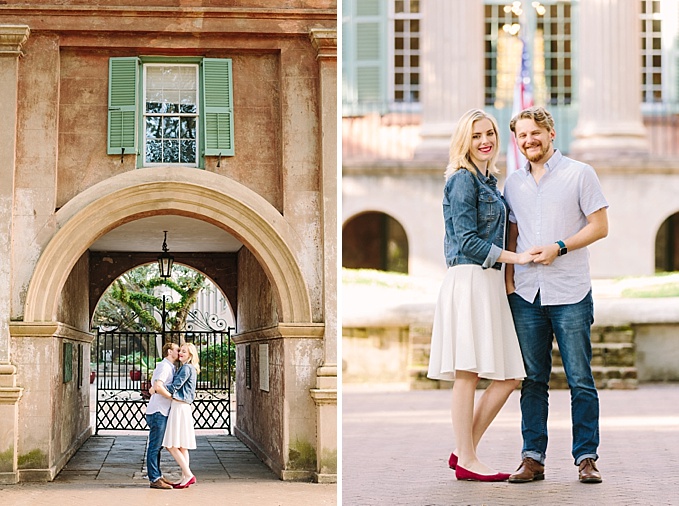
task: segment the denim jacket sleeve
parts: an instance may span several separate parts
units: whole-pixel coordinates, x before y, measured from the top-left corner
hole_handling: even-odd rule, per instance
[[[455,234],[458,238],[460,253],[466,257],[475,261],[484,268],[491,268],[495,263],[503,250],[488,240],[483,239],[478,232],[478,188],[474,180],[475,176],[467,170],[458,170],[450,179],[447,189],[446,200],[451,207],[450,214]]]
[[[186,364],[181,366],[175,375],[171,385],[167,386],[167,391],[171,394],[173,398],[190,403],[193,399],[195,386],[191,389],[192,377],[194,374],[194,370],[192,366]]]

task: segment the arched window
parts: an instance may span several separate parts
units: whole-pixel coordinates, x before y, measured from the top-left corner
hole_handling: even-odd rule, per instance
[[[404,229],[397,221],[387,214],[376,212],[366,212],[352,218],[344,224],[342,236],[342,263],[343,267],[356,269],[361,268],[408,273],[408,240]]]
[[[656,235],[655,248],[655,265],[656,271],[679,271],[679,212],[667,218],[660,227]]]

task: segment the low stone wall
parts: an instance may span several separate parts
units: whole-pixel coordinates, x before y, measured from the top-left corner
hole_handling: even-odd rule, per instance
[[[679,299],[604,299],[595,302],[595,324],[592,329],[592,367],[597,387],[603,389],[635,389],[640,382],[679,381]],[[343,329],[343,381],[348,383],[367,382],[407,384],[411,389],[451,388],[452,383],[429,380],[426,376],[432,325],[431,318],[432,308],[422,308],[419,312],[402,308],[398,311],[391,311],[383,321],[374,315],[362,327],[360,319],[346,319]],[[553,368],[550,385],[554,389],[568,388],[556,340],[554,341]],[[402,314],[403,318],[395,318],[393,314]]]

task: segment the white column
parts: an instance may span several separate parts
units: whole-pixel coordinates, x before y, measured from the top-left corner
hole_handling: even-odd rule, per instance
[[[484,5],[482,0],[424,0],[422,4],[422,28],[421,32],[422,62],[421,68],[422,92],[421,98],[422,114],[421,142],[415,152],[415,157],[422,159],[447,159],[450,139],[458,120],[468,109],[484,107],[484,53],[483,49],[484,27]]]
[[[0,117],[3,124],[3,133],[0,137],[0,287],[0,366],[0,484],[18,482],[17,459],[18,410],[18,403],[23,393],[23,389],[16,386],[16,367],[10,363],[10,333],[9,329],[11,290],[11,249],[14,200],[14,183],[16,163],[17,107],[19,57],[23,54],[22,49],[31,31],[27,25],[0,25],[0,105]]]
[[[581,0],[579,7],[578,50],[579,58],[579,116],[569,154],[575,158],[599,158],[611,155],[620,156],[644,155],[650,151],[640,108],[641,95],[640,78],[640,2],[624,0]]]

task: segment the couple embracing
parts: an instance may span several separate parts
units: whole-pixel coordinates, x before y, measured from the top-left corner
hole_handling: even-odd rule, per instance
[[[509,127],[528,163],[506,178],[503,195],[497,190],[496,165],[500,144],[496,119],[479,109],[470,110],[459,121],[451,142],[443,202],[445,226],[445,253],[448,270],[441,287],[434,320],[428,377],[454,382],[452,394],[452,417],[456,446],[448,461],[458,480],[523,483],[544,479],[547,444],[548,396],[553,335],[557,341],[571,394],[572,454],[581,483],[599,483],[603,480],[597,466],[599,438],[599,401],[590,363],[592,354],[590,332],[593,321],[593,307],[587,246],[608,235],[607,206],[596,174],[591,166],[563,156],[553,145],[556,134],[552,115],[542,107],[531,107],[512,118]],[[475,451],[483,435],[521,379],[522,448],[520,465],[513,474],[499,472],[479,460]],[[480,378],[492,380],[476,403],[474,394]]]
[[[185,343],[180,347],[174,343],[166,343],[162,349],[163,359],[154,370],[149,391],[152,395],[147,406],[146,418],[149,429],[149,435],[147,451],[147,472],[151,488],[160,489],[186,488],[197,482],[189,466],[189,449],[196,449],[196,444],[191,405],[195,397],[197,377],[200,371],[199,359],[195,345],[191,343]],[[174,483],[164,478],[160,469],[161,451],[165,446],[183,471],[180,482]],[[175,367],[179,361],[179,368]]]

